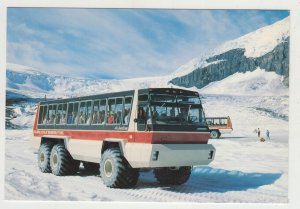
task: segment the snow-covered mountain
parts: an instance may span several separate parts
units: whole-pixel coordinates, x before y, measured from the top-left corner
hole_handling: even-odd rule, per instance
[[[118,80],[101,80],[83,79],[60,76],[43,73],[35,69],[25,66],[8,63],[6,76],[7,78],[7,98],[20,98],[21,96],[25,97],[38,98],[44,97],[45,93],[49,97],[63,98],[75,96],[96,94],[116,91],[133,89],[137,88],[160,87],[168,86],[166,77],[151,77],[130,79]]]
[[[172,74],[174,78],[170,80],[170,83],[180,86],[187,87],[192,87],[194,86],[200,89],[208,85],[212,85],[212,82],[219,81],[238,72],[242,73],[254,71],[258,69],[262,69],[268,72],[274,72],[283,77],[282,82],[285,86],[288,86],[289,70],[289,17],[270,25],[262,28],[237,39],[229,41],[216,48],[212,52],[193,59],[189,62],[181,67]]]

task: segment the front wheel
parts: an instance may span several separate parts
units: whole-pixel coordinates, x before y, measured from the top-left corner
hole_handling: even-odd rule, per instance
[[[163,185],[180,185],[186,182],[189,178],[190,177],[192,168],[190,166],[186,166],[184,167],[170,167],[158,168],[154,169],[154,174],[158,182]]]
[[[121,154],[120,150],[116,148],[112,148],[114,149],[107,149],[103,154],[101,158],[100,165],[100,174],[103,182],[107,187],[114,188],[127,188],[135,186],[138,180],[139,174],[139,170],[137,169],[132,168],[127,161]]]
[[[218,131],[214,130],[213,131],[212,130],[210,134],[211,138],[216,139],[220,137],[220,133]]]

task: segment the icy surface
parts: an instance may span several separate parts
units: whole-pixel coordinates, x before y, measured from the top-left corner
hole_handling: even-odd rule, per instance
[[[249,202],[284,203],[288,202],[288,121],[282,118],[256,108],[263,107],[285,116],[288,112],[288,97],[250,97],[215,95],[204,95],[202,99],[207,116],[220,116],[229,115],[232,119],[234,131],[230,134],[222,135],[221,139],[208,141],[217,149],[215,160],[208,166],[199,166],[194,168],[190,179],[186,184],[179,186],[162,187],[156,181],[151,171],[141,173],[137,186],[132,189],[110,189],[104,186],[98,174],[88,173],[82,169],[75,175],[60,177],[40,172],[37,166],[37,157],[29,142],[32,138],[32,129],[16,130],[6,130],[5,155],[5,199],[12,200],[72,200],[109,201],[136,201],[177,202],[196,202],[200,203],[211,202]],[[265,130],[270,129],[271,139],[263,143],[259,141],[256,135],[253,131],[256,127],[261,129],[261,135],[265,138]],[[22,110],[15,109],[23,116]],[[25,109],[31,112],[32,109]]]

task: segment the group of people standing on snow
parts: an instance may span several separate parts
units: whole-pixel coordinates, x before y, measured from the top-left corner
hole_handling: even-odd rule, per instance
[[[257,129],[255,129],[254,132],[258,134],[258,138],[261,139],[261,132],[259,128]],[[269,141],[270,139],[270,133],[268,129],[266,131],[266,136]]]

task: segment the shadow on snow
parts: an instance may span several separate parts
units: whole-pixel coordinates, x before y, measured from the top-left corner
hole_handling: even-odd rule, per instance
[[[185,193],[194,193],[215,192],[222,193],[232,191],[245,191],[249,189],[255,189],[261,186],[273,184],[277,180],[279,179],[282,174],[280,173],[247,173],[239,171],[226,170],[222,169],[217,169],[207,166],[203,167],[195,167],[193,170],[189,180],[185,184],[177,186],[161,186],[156,180],[152,171],[153,170],[149,170],[141,171],[138,183],[134,189],[159,188],[169,191]],[[77,176],[86,177],[91,176],[97,176],[100,178],[99,172],[86,171],[81,168],[78,173],[73,176]]]
[[[149,179],[149,174],[140,176],[139,183],[138,181],[137,189],[150,188],[154,188],[161,187],[162,189],[176,192],[187,193],[220,192],[222,193],[230,191],[245,191],[249,189],[255,189],[261,186],[273,184],[283,174],[279,173],[247,173],[239,171],[233,171],[221,169],[215,169],[207,166],[205,167],[197,167],[193,169],[190,179],[184,184],[179,186],[166,186],[162,187],[154,180],[153,176]]]

